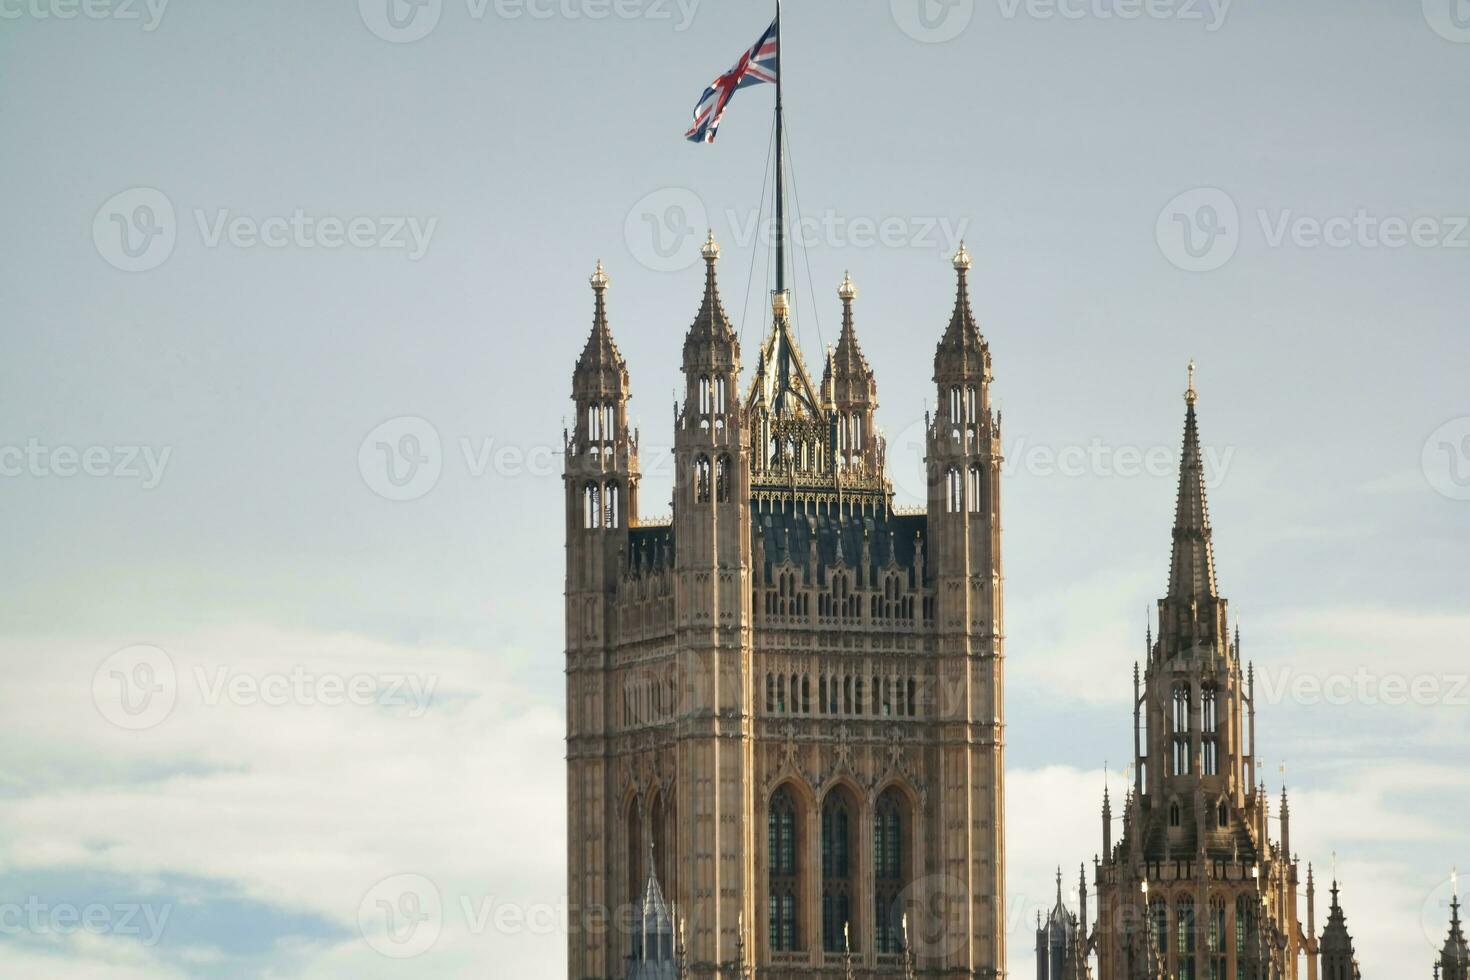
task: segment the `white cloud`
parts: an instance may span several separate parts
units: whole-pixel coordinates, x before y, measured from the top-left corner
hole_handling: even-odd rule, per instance
[[[178,704],[166,720],[146,732],[123,731],[104,719],[93,702],[92,674],[117,643],[52,642],[10,647],[3,654],[29,681],[0,693],[9,768],[19,764],[26,792],[6,800],[0,812],[0,871],[73,869],[150,879],[170,874],[209,879],[251,901],[336,924],[351,937],[320,949],[298,943],[280,955],[311,958],[310,976],[481,976],[487,963],[521,963],[527,975],[551,975],[563,967],[565,939],[486,931],[472,936],[459,899],[555,908],[564,890],[564,782],[561,765],[563,724],[557,707],[528,697],[485,651],[386,644],[351,636],[325,636],[250,628],[152,640],[177,664]],[[434,702],[417,717],[411,706],[209,703],[195,668],[261,678],[287,674],[299,665],[314,676],[386,676],[408,671],[437,682]],[[445,898],[444,933],[431,951],[413,960],[387,961],[357,936],[359,904],[376,881],[404,871],[428,876]],[[48,767],[75,774],[64,784],[51,779]],[[166,935],[161,952],[178,954]]]

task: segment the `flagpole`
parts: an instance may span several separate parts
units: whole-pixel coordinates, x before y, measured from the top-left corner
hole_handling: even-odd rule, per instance
[[[781,2],[777,0],[776,23],[777,70],[775,116],[776,123],[775,146],[776,167],[775,186],[776,277],[775,289],[778,294],[785,292],[784,261],[784,134],[782,96],[782,77],[784,73],[784,55],[781,38]]]

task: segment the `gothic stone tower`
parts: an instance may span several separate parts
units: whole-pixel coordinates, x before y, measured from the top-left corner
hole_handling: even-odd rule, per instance
[[[907,951],[921,975],[960,978],[1004,977],[1002,619],[999,420],[990,409],[991,356],[970,308],[965,250],[954,259],[958,281],[954,311],[934,359],[939,410],[928,421],[929,507],[905,513],[895,509],[882,438],[875,426],[877,380],[858,343],[851,279],[839,289],[843,328],[815,385],[794,341],[787,294],[773,296],[771,325],[742,398],[739,341],[720,302],[716,278],[718,245],[706,242],[704,296],[683,345],[683,392],[676,406],[672,456],[676,470],[671,520],[639,519],[637,439],[627,428],[628,374],[607,326],[605,274],[594,274],[594,327],[573,379],[579,421],[566,438],[568,859],[572,926],[569,974],[575,980],[626,978],[635,946],[627,914],[656,874],[681,937],[679,960],[697,978],[843,976],[903,976]]]
[[[1168,593],[1158,604],[1159,638],[1149,640],[1147,667],[1141,681],[1135,666],[1134,781],[1124,808],[1122,839],[1113,844],[1111,804],[1104,800],[1104,850],[1097,871],[1098,920],[1094,940],[1101,980],[1241,978],[1245,980],[1296,980],[1300,952],[1311,947],[1298,924],[1296,908],[1298,869],[1290,851],[1290,815],[1284,790],[1281,803],[1279,844],[1270,839],[1266,790],[1255,785],[1256,747],[1252,672],[1242,669],[1238,630],[1233,643],[1227,631],[1227,604],[1217,587],[1191,368]]]

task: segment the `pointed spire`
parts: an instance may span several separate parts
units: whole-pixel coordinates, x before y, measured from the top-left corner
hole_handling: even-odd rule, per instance
[[[1198,398],[1194,383],[1194,364],[1191,360],[1189,370],[1189,384],[1185,396],[1187,406],[1173,537],[1173,548],[1168,596],[1173,599],[1212,599],[1217,597],[1212,538],[1206,499],[1205,478],[1195,406]]]
[[[738,341],[719,296],[716,273],[716,264],[721,251],[711,229],[701,250],[706,266],[705,288],[700,308],[686,336],[684,346],[684,362],[686,370],[696,366],[724,366],[738,361]]]
[[[829,354],[821,388],[829,394],[839,410],[848,411],[856,407],[876,408],[876,387],[874,373],[862,352],[856,336],[852,302],[859,292],[846,272],[838,293],[842,303],[842,322],[837,345]]]
[[[940,349],[949,351],[968,350],[979,351],[986,346],[979,330],[970,302],[967,279],[972,260],[962,240],[953,260],[953,265],[957,275],[957,287],[955,304],[950,323],[940,343]]]
[[[625,362],[614,341],[607,318],[606,293],[610,280],[599,258],[594,272],[588,279],[594,294],[594,315],[592,328],[574,372],[574,397],[579,393],[607,393],[627,386],[627,371]]]

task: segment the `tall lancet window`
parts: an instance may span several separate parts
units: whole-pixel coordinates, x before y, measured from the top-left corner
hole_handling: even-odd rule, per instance
[[[947,472],[947,513],[960,513],[963,509],[964,492],[960,469],[951,467]]]
[[[1201,691],[1201,716],[1203,769],[1205,775],[1219,775],[1218,689],[1212,684],[1205,684]]]
[[[620,486],[616,483],[609,482],[605,487],[604,508],[604,527],[615,529],[620,526]]]
[[[589,529],[601,528],[603,518],[602,499],[600,487],[594,483],[588,483],[584,489],[584,526]]]
[[[728,455],[722,454],[717,458],[715,468],[715,495],[717,502],[726,503],[730,498],[731,460]]]
[[[768,813],[769,909],[769,946],[775,951],[793,951],[799,949],[798,919],[796,897],[800,893],[797,858],[798,849],[796,809],[790,791],[784,786],[773,795]]]
[[[700,455],[695,461],[694,467],[695,495],[696,502],[705,503],[709,502],[711,491],[711,465],[708,456]]]
[[[855,863],[852,845],[857,811],[843,788],[836,788],[827,795],[821,812],[822,908],[823,947],[828,952],[843,952],[845,928],[852,922],[852,896],[854,892],[852,873]]]
[[[899,905],[899,899],[908,878],[907,868],[910,860],[906,836],[909,822],[905,800],[897,789],[890,788],[880,796],[874,812],[875,946],[878,953],[900,953],[902,944],[901,921],[903,910]]]
[[[1227,980],[1226,938],[1227,934],[1226,909],[1225,900],[1217,895],[1210,900],[1208,928],[1208,955],[1207,980]]]
[[[1172,742],[1173,762],[1172,773],[1177,776],[1190,774],[1192,768],[1191,753],[1191,692],[1188,683],[1175,685],[1172,696],[1173,712],[1173,738]]]
[[[1196,937],[1196,913],[1193,899],[1186,896],[1179,900],[1176,911],[1177,921],[1176,947],[1178,952],[1178,980],[1199,980],[1195,967]]]

